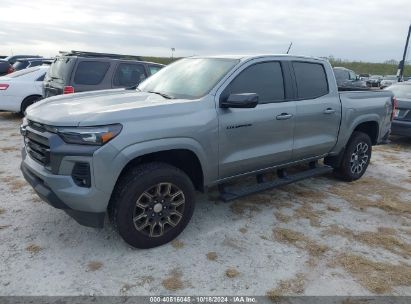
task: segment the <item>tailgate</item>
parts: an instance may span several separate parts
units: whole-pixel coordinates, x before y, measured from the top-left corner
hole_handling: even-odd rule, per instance
[[[396,113],[395,118],[397,120],[402,120],[411,121],[411,100],[404,100],[398,99],[398,104]]]

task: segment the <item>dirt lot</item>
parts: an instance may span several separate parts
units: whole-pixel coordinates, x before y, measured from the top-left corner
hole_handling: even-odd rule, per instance
[[[363,295],[380,294],[411,295],[411,140],[393,138],[391,144],[375,148],[370,167],[364,177],[358,182],[347,184],[326,176],[305,181],[227,204],[215,200],[216,192],[198,196],[198,203],[191,223],[177,240],[167,245],[151,250],[135,250],[128,247],[108,225],[100,230],[80,226],[63,212],[52,208],[38,198],[23,179],[19,170],[21,139],[18,133],[19,116],[0,112],[0,295],[146,295],[165,294],[188,295],[267,295],[273,298],[286,294],[327,295]]]

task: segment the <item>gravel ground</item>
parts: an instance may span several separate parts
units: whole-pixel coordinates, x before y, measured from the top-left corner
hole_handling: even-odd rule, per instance
[[[227,204],[216,200],[216,192],[198,196],[196,209],[192,221],[175,242],[150,250],[135,250],[126,245],[108,223],[103,230],[82,227],[63,212],[52,208],[38,198],[23,179],[19,169],[21,141],[18,130],[21,119],[14,114],[0,113],[0,153],[1,157],[0,182],[0,295],[155,295],[162,294],[185,295],[267,295],[272,298],[286,294],[323,295],[371,295],[376,294],[411,295],[411,139],[393,138],[391,144],[376,147],[368,171],[360,181],[348,184],[334,179],[331,175],[307,180],[275,190],[269,191]]]

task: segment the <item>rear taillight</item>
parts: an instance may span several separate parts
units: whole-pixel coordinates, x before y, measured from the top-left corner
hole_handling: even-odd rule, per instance
[[[393,120],[396,114],[396,113],[398,106],[398,102],[396,97],[394,96],[392,99],[392,109],[391,120]]]
[[[16,70],[11,66],[7,69],[6,73],[9,74],[14,72]]]
[[[74,88],[71,86],[65,86],[63,92],[63,94],[70,94],[74,93]]]
[[[0,84],[0,90],[7,90],[9,86],[8,84]]]

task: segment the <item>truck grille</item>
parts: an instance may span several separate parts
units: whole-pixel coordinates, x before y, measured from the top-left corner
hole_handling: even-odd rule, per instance
[[[24,139],[27,152],[32,158],[44,166],[47,166],[50,162],[50,149],[49,144],[47,138],[30,131],[31,130],[26,130],[26,134]]]

